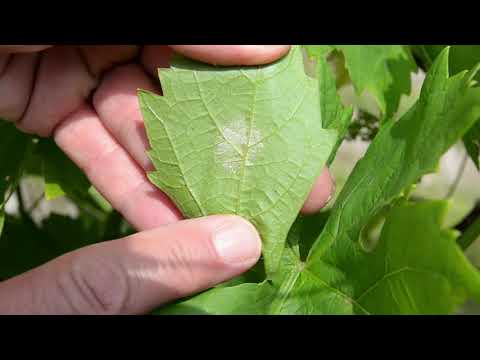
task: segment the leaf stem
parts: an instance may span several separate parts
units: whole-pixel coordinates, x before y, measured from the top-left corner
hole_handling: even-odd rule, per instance
[[[478,216],[474,222],[468,227],[462,235],[462,236],[457,239],[457,242],[462,249],[465,250],[480,236],[480,216]]]

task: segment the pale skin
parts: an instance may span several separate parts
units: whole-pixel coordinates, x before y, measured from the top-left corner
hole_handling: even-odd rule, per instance
[[[285,55],[289,49],[288,45],[252,46],[239,45],[103,46],[15,46],[0,46],[0,117],[16,123],[19,130],[44,137],[51,136],[63,151],[85,172],[91,182],[139,232],[131,236],[90,246],[65,255],[24,274],[0,283],[0,314],[142,314],[170,301],[196,293],[245,272],[257,262],[261,253],[261,241],[255,228],[243,218],[231,215],[218,215],[185,221],[167,196],[147,180],[145,172],[153,168],[146,154],[148,143],[136,95],[139,88],[161,93],[155,74],[158,67],[167,67],[173,50],[198,60],[219,65],[252,65],[269,63]],[[327,203],[335,187],[328,169],[323,169],[301,211],[308,214],[317,211]]]

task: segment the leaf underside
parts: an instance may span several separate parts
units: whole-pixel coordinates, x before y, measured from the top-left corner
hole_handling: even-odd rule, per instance
[[[238,214],[251,221],[259,231],[263,241],[263,257],[268,277],[273,275],[281,259],[287,235],[315,180],[325,164],[337,139],[336,132],[322,128],[317,81],[305,74],[302,54],[300,47],[293,47],[289,54],[277,62],[265,66],[224,68],[202,64],[180,57],[175,58],[170,69],[160,69],[159,74],[164,96],[144,91],[139,91],[139,98],[151,147],[149,154],[156,170],[149,174],[149,179],[168,195],[188,218],[214,214]]]

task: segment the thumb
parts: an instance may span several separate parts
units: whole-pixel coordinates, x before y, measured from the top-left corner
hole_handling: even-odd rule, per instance
[[[228,215],[221,215],[186,220],[117,240],[96,244],[65,255],[29,272],[0,284],[0,313],[55,314],[134,314],[145,313],[164,303],[199,292],[236,276],[247,270],[258,261],[261,251],[261,243],[259,235],[251,224],[238,216]]]

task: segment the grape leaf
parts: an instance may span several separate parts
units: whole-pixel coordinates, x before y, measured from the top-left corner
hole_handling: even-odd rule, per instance
[[[58,147],[52,139],[42,139],[38,145],[38,151],[42,160],[42,167],[45,185],[44,184],[45,199],[50,200],[66,195],[82,196],[89,190],[90,184],[86,176]]]
[[[318,60],[321,59],[325,59],[330,52],[335,49],[334,45],[304,45],[305,50],[306,49],[308,56],[312,57]]]
[[[480,115],[480,88],[470,88],[470,80],[476,71],[461,73],[453,77],[448,77],[448,47],[437,59],[426,77],[419,100],[409,112],[396,122],[390,120],[380,130],[362,159],[357,164],[339,196],[323,229],[310,251],[306,261],[296,258],[296,265],[291,264],[295,256],[290,257],[279,278],[281,283],[275,285],[275,296],[266,312],[273,314],[430,313],[449,312],[468,295],[480,301],[480,285],[476,271],[467,261],[456,244],[452,233],[441,230],[440,223],[444,208],[444,203],[428,202],[419,205],[399,204],[390,211],[379,242],[371,254],[367,252],[359,241],[360,233],[370,219],[388,206],[424,174],[434,171],[442,154],[464,135]],[[263,291],[264,284],[249,285],[250,292],[238,292],[238,299],[233,295],[236,287],[229,288],[230,296],[240,303],[247,304]],[[431,297],[445,296],[432,306],[425,300],[427,295]],[[417,276],[411,277],[408,271],[400,270],[407,265],[417,271]],[[215,308],[216,297],[212,296],[207,308]],[[424,284],[425,295],[419,294],[420,284]],[[418,299],[408,298],[414,292]],[[389,281],[378,280],[388,275]],[[206,308],[206,294],[202,306]],[[383,306],[378,299],[386,299]],[[195,298],[186,301],[190,305]]]
[[[316,70],[319,87],[320,101],[320,108],[323,126],[328,129],[334,129],[338,134],[337,141],[330,155],[328,162],[329,165],[334,160],[336,153],[342,142],[348,130],[348,127],[351,121],[354,108],[350,106],[346,108],[343,105],[336,89],[336,81],[333,73],[327,61],[326,56],[328,52],[328,46],[306,46],[307,54],[316,60]]]
[[[267,275],[274,273],[281,259],[288,232],[307,196],[315,179],[325,164],[336,140],[336,132],[322,128],[317,81],[306,75],[300,47],[294,46],[288,55],[272,64],[254,67],[218,67],[199,63],[180,57],[175,58],[170,69],[159,70],[164,96],[159,96],[146,91],[139,91],[139,99],[151,148],[149,155],[157,171],[149,173],[149,179],[171,197],[187,218],[212,214],[231,213],[240,215],[251,221],[259,231],[263,242],[263,255]]]
[[[471,70],[480,60],[480,45],[450,45],[449,60],[449,71],[452,76],[464,70]],[[428,69],[436,58],[447,45],[413,45],[412,47],[416,55],[420,57]],[[479,74],[474,77],[478,80]]]
[[[454,45],[450,46],[449,59],[449,72],[453,75],[465,70],[473,69],[476,64],[480,62],[480,45]],[[464,137],[463,141],[470,157],[478,169],[480,169],[479,157],[480,141],[480,121],[477,122]],[[414,52],[421,60],[426,68],[428,69],[432,62],[447,45],[413,45],[412,47]],[[477,82],[480,78],[480,76],[478,73],[473,77]]]
[[[296,313],[309,314],[348,313],[363,314],[447,314],[452,312],[469,297],[473,297],[480,302],[480,274],[466,258],[455,240],[456,236],[454,232],[441,229],[441,224],[448,203],[440,201],[426,201],[418,204],[403,202],[393,207],[389,212],[377,245],[371,253],[365,252],[360,243],[348,240],[341,252],[331,248],[321,261],[310,262],[301,273],[297,274],[296,283],[285,298],[273,309],[275,313],[286,314]]]
[[[370,254],[358,263],[358,269],[368,265],[371,269],[368,281],[359,278],[356,283],[364,288],[363,292],[357,291],[356,302],[371,313],[382,314],[448,314],[453,312],[471,296],[480,302],[480,273],[468,260],[455,241],[458,234],[450,230],[440,229],[447,210],[447,201],[426,201],[418,204],[406,203],[393,208],[383,228],[379,246]]]
[[[382,127],[362,160],[358,162],[338,198],[324,232],[317,242],[318,250],[340,239],[357,239],[362,228],[370,218],[426,173],[434,172],[442,154],[464,135],[480,115],[480,88],[470,88],[470,80],[477,70],[457,74],[453,77],[448,78],[448,47],[437,60],[425,79],[418,102],[397,122],[391,120]],[[347,219],[348,224],[341,225],[343,219]]]
[[[274,288],[266,281],[260,284],[246,283],[230,287],[221,287],[215,288],[182,302],[165,306],[154,311],[152,315],[221,315],[225,314],[232,315],[262,315],[268,313],[269,304],[273,301],[275,294]]]
[[[319,57],[323,57],[330,51],[335,49],[343,52],[345,59],[345,63],[356,91],[360,95],[367,89],[376,99],[382,114],[388,118],[397,110],[402,94],[409,95],[411,88],[411,80],[410,76],[411,72],[416,70],[416,65],[409,51],[406,47],[399,45],[309,45],[307,50],[311,56]]]

